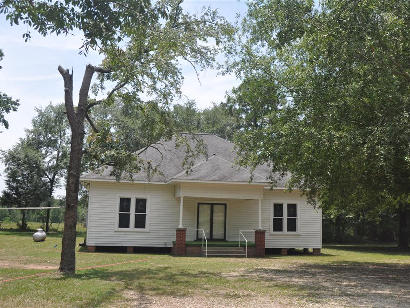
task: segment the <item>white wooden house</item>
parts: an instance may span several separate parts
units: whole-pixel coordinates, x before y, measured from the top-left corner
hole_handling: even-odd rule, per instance
[[[322,243],[322,217],[321,210],[308,204],[306,198],[298,191],[289,192],[285,187],[286,178],[278,178],[274,186],[269,183],[270,170],[266,167],[258,167],[252,174],[248,169],[236,166],[233,144],[217,136],[208,134],[196,134],[195,139],[202,140],[208,154],[197,157],[189,173],[183,165],[186,154],[184,146],[177,146],[175,139],[157,144],[152,148],[148,148],[142,155],[143,159],[158,167],[158,171],[148,178],[146,172],[137,173],[132,179],[117,181],[111,174],[109,167],[100,173],[84,174],[81,179],[89,191],[89,201],[86,244],[91,251],[100,246],[124,246],[131,250],[135,247],[174,247],[174,253],[181,255],[187,254],[186,242],[205,239],[210,243],[214,241],[236,241],[240,238],[256,244],[255,256],[263,256],[266,248],[281,248],[284,254],[288,248],[313,248],[315,253],[319,253]]]

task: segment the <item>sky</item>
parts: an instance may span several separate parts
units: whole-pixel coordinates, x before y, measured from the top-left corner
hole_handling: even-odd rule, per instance
[[[25,129],[31,128],[31,120],[34,116],[36,107],[42,107],[51,103],[55,104],[62,103],[64,98],[63,81],[57,70],[58,65],[74,70],[74,92],[78,92],[85,67],[88,63],[97,64],[101,63],[102,57],[93,51],[86,57],[77,53],[82,42],[80,34],[65,36],[53,36],[43,37],[36,34],[33,29],[31,41],[25,42],[21,35],[29,29],[23,25],[11,27],[4,17],[0,14],[0,47],[5,55],[0,65],[4,68],[0,69],[0,91],[20,101],[19,111],[8,114],[6,118],[9,122],[9,130],[1,128],[0,137],[0,150],[7,150],[17,143],[20,138],[24,137]],[[224,100],[225,93],[239,83],[235,77],[230,75],[220,75],[216,70],[207,70],[199,73],[199,83],[195,72],[186,64],[183,68],[184,76],[184,83],[182,87],[183,96],[196,101],[198,108],[203,109],[211,106]],[[189,13],[199,13],[204,6],[210,6],[214,9],[218,9],[219,13],[233,23],[237,14],[243,14],[246,10],[245,0],[185,0],[183,6]],[[4,165],[0,163],[0,191],[4,190]]]

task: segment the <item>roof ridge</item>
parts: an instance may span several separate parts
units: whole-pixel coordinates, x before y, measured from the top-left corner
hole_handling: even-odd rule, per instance
[[[200,162],[195,165],[191,167],[192,170],[209,161],[209,160],[213,158],[213,156],[216,156],[215,154],[212,154],[212,157],[211,157]],[[182,170],[182,171],[175,175],[171,177],[168,181],[178,177],[184,174],[187,170]]]
[[[249,171],[249,170],[242,166],[238,165],[234,162],[232,162],[218,155],[214,154],[216,156],[217,156],[223,160],[231,163],[234,165],[236,165],[240,168],[246,170],[244,171]],[[252,173],[256,175],[257,175],[257,176],[262,178],[264,180],[266,179],[261,175],[255,172],[251,172],[252,175]]]
[[[216,135],[211,133],[207,133],[197,132],[196,133],[192,132],[181,132],[178,134],[182,134],[197,135],[211,135],[218,136]]]

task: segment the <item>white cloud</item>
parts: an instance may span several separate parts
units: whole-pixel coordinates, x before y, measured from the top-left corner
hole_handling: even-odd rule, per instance
[[[39,81],[57,79],[62,77],[58,74],[49,74],[48,75],[44,75],[24,76],[17,76],[15,77],[11,76],[7,77],[3,76],[0,77],[0,81],[17,82],[15,81],[22,82],[26,82]]]
[[[184,74],[185,76],[184,83],[182,87],[182,93],[189,98],[195,100],[199,108],[202,109],[212,106],[213,103],[219,103],[225,100],[226,92],[231,90],[233,86],[237,85],[240,82],[232,75],[218,75],[218,71],[214,70],[207,70],[199,73],[200,84],[194,71]]]

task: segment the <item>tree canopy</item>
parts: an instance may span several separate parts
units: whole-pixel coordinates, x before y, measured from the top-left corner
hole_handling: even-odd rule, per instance
[[[17,109],[19,105],[18,100],[15,100],[11,97],[4,93],[0,91],[0,125],[4,126],[6,129],[10,126],[8,122],[5,118],[5,114],[7,114],[11,112],[12,111],[17,111]],[[4,54],[2,50],[0,48],[0,61],[2,61]],[[2,69],[1,65],[0,69]]]
[[[46,201],[48,196],[48,186],[43,171],[43,162],[39,152],[27,145],[27,141],[23,139],[11,149],[3,153],[2,159],[5,165],[6,180],[5,180],[6,188],[1,198],[2,204],[11,207],[37,207],[41,206],[42,202]],[[23,230],[27,229],[27,223],[25,217],[25,211],[23,210],[21,227]]]
[[[408,236],[406,213],[409,207],[410,171],[410,66],[410,28],[409,3],[405,1],[383,1],[377,0],[355,1],[303,1],[261,0],[250,2],[248,14],[242,24],[241,31],[230,50],[233,60],[229,66],[243,80],[241,85],[233,90],[228,100],[230,107],[241,121],[241,129],[236,140],[243,155],[242,163],[252,165],[269,162],[275,172],[292,172],[290,187],[303,189],[313,200],[319,200],[322,206],[371,212],[382,212],[385,206],[396,208],[400,214],[400,245],[407,248]]]

